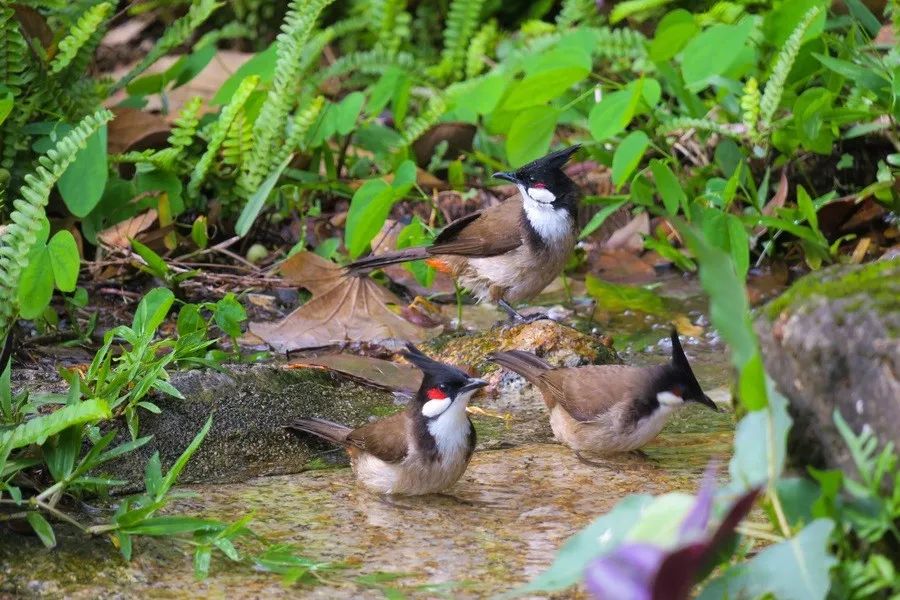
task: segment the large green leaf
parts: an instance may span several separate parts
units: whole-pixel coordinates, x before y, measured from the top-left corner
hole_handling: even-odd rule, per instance
[[[159,516],[145,519],[134,525],[122,529],[127,533],[133,535],[165,536],[221,529],[225,527],[220,521],[184,516]]]
[[[80,266],[80,256],[75,239],[71,232],[67,230],[61,230],[51,238],[47,246],[48,254],[56,286],[60,291],[71,292],[75,290]]]
[[[210,102],[214,105],[222,105],[227,104],[245,78],[252,75],[258,75],[263,85],[270,83],[274,77],[275,66],[277,59],[277,43],[273,43],[265,50],[258,53],[238,68],[220,87]]]
[[[588,74],[589,70],[577,67],[566,66],[544,70],[527,76],[521,81],[513,85],[501,106],[500,110],[517,110],[538,105],[542,105],[559,96],[571,87],[585,78]]]
[[[524,110],[518,114],[512,122],[506,140],[506,149],[508,162],[514,167],[518,167],[547,153],[556,127],[559,111],[551,106],[539,106]]]
[[[281,175],[294,156],[291,154],[285,158],[283,162],[272,171],[248,200],[237,221],[235,227],[235,232],[240,236],[246,235],[255,221],[269,196]]]
[[[134,315],[132,329],[141,337],[152,335],[164,320],[174,301],[174,293],[167,288],[158,287],[153,289],[143,297]]]
[[[729,464],[729,472],[731,479],[730,489],[736,492],[742,492],[775,480],[781,475],[784,467],[785,457],[786,437],[792,422],[787,412],[787,400],[775,390],[770,380],[766,379],[768,404],[765,410],[756,410],[745,415],[737,425],[734,440],[734,452]],[[754,359],[748,368],[762,370],[762,364]]]
[[[696,91],[706,87],[714,77],[722,75],[737,61],[744,47],[748,42],[753,29],[753,21],[749,18],[745,18],[738,23],[733,25],[721,24],[714,25],[692,39],[683,50],[681,67],[685,85],[689,90]]]
[[[54,435],[71,426],[111,418],[111,413],[105,400],[91,399],[73,405],[66,406],[46,415],[37,416],[9,431],[0,432],[0,448],[10,440],[12,449],[33,444],[43,444],[49,436]]]
[[[664,161],[658,159],[650,161],[650,166],[657,189],[663,201],[666,211],[670,216],[674,216],[678,211],[679,207],[687,208],[687,197],[680,183],[675,175]]]
[[[394,201],[394,196],[392,186],[382,179],[374,179],[365,182],[353,195],[348,213],[345,230],[345,243],[350,258],[356,258],[362,254],[383,225],[389,213]]]
[[[601,101],[592,108],[589,117],[589,128],[593,137],[597,141],[604,141],[623,132],[638,111],[642,100],[649,106],[653,106],[659,101],[661,92],[659,84],[656,80],[643,78],[629,84],[621,90],[604,95]]]
[[[636,130],[627,135],[621,142],[615,152],[612,163],[612,180],[618,190],[628,180],[640,163],[649,145],[649,138],[642,130]]]
[[[39,513],[35,511],[27,512],[26,519],[43,544],[48,548],[53,548],[56,544],[56,540],[54,532],[48,521]]]
[[[794,537],[766,548],[747,562],[731,567],[721,576],[710,582],[699,596],[699,600],[718,600],[722,598],[756,598],[769,596],[783,600],[820,600],[826,598],[830,585],[829,571],[838,562],[829,552],[829,539],[834,523],[829,519],[818,519],[808,525]]]
[[[77,217],[84,217],[97,205],[103,193],[108,177],[107,154],[107,128],[105,124],[87,139],[85,148],[81,149],[74,160],[59,179],[58,187],[64,202],[71,213]]]
[[[45,309],[49,304],[53,292],[54,282],[53,268],[46,245],[40,244],[37,249],[31,252],[28,264],[21,273],[17,296],[21,316],[26,319],[33,319],[42,314]]]
[[[650,44],[648,51],[651,59],[657,62],[665,61],[675,56],[699,30],[696,20],[691,13],[683,9],[677,9],[668,13],[661,19],[656,27],[653,40]]]

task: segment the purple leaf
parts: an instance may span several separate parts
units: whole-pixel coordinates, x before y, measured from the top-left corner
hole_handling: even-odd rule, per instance
[[[611,553],[592,561],[588,566],[586,572],[586,586],[594,597],[605,600],[651,600],[653,579],[665,555],[663,550],[648,544],[626,544]]]

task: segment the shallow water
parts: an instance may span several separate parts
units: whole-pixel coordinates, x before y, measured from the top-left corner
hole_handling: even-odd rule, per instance
[[[708,461],[728,462],[734,423],[731,412],[717,413],[692,405],[677,413],[657,440],[645,449],[646,456],[629,455],[603,460],[601,466],[586,465],[552,439],[541,402],[526,390],[504,389],[500,397],[488,398],[481,405],[510,415],[507,421],[482,416],[474,417],[481,442],[465,475],[447,495],[384,500],[355,487],[349,468],[334,468],[286,476],[260,478],[234,485],[201,485],[182,487],[196,496],[175,501],[170,511],[230,520],[253,512],[252,528],[270,541],[294,544],[315,561],[342,563],[345,568],[322,575],[328,581],[319,585],[284,588],[277,576],[215,559],[209,579],[194,582],[190,552],[163,539],[135,542],[135,559],[127,565],[105,540],[80,541],[77,536],[59,531],[60,547],[48,552],[32,537],[0,536],[0,594],[15,591],[19,596],[91,598],[175,598],[187,595],[238,598],[297,596],[317,598],[380,598],[388,585],[412,597],[482,598],[491,596],[525,582],[548,566],[561,543],[627,494],[694,490]],[[635,340],[632,351],[623,353],[627,362],[647,364],[666,360],[666,328],[662,321],[626,314],[597,325],[616,338]],[[714,335],[707,334],[684,342],[701,384],[715,401],[727,403],[729,375],[726,353]],[[704,321],[695,289],[683,295],[683,310],[694,321]],[[358,577],[388,572],[405,575],[389,584],[359,582]]]

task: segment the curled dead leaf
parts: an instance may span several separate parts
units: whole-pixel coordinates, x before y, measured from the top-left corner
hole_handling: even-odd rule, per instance
[[[602,246],[604,250],[623,250],[635,253],[641,252],[644,246],[643,237],[650,234],[649,215],[645,212],[641,212],[622,227],[614,232]]]
[[[340,266],[309,252],[301,252],[290,258],[280,270],[293,282],[309,290],[313,295],[312,299],[280,321],[274,323],[256,322],[250,324],[250,331],[264,340],[277,351],[286,352],[307,348],[316,348],[363,341],[373,343],[394,339],[419,342],[438,333],[438,331],[422,328],[402,318],[391,308],[404,306],[400,299],[367,277],[347,275]]]
[[[147,211],[132,218],[124,220],[109,228],[104,230],[97,235],[97,239],[105,246],[115,248],[130,248],[130,240],[134,238],[151,227],[157,218],[157,212],[154,208]]]

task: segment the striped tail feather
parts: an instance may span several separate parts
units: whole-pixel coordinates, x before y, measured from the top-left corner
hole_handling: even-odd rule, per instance
[[[496,353],[489,357],[489,360],[517,373],[533,384],[537,384],[541,374],[553,368],[550,364],[533,354],[525,351],[507,351]]]
[[[353,430],[349,427],[323,419],[315,418],[309,418],[296,421],[285,428],[295,434],[303,433],[310,434],[339,445],[344,445],[348,436]]]
[[[408,262],[415,260],[425,259],[429,256],[427,247],[416,247],[364,257],[353,262],[346,266],[349,273],[355,275],[366,273],[372,270],[386,266]]]

